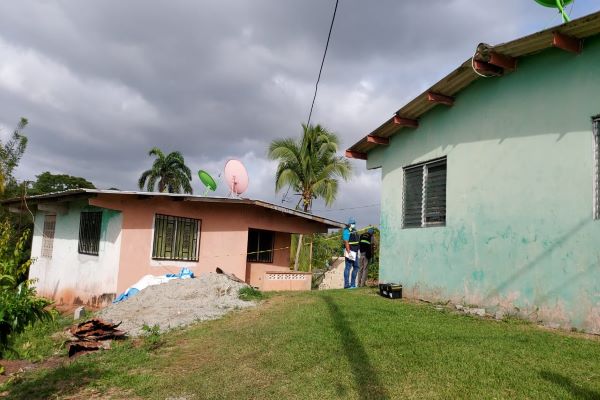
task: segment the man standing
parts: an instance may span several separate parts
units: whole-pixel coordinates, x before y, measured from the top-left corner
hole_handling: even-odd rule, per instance
[[[373,237],[374,232],[373,228],[369,228],[368,231],[360,235],[360,241],[359,246],[360,250],[359,263],[358,282],[358,286],[361,287],[365,286],[368,275],[368,266],[371,261],[373,257],[374,252]]]
[[[356,287],[356,278],[358,270],[358,261],[359,239],[356,229],[356,222],[354,218],[350,218],[346,227],[343,231],[342,237],[344,245],[345,268],[344,271],[344,288],[347,289]],[[350,276],[350,271],[352,268],[351,277]]]

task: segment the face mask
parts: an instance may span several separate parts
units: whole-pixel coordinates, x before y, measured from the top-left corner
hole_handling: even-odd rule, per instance
[[[355,228],[355,224],[350,224],[350,228],[353,229]]]

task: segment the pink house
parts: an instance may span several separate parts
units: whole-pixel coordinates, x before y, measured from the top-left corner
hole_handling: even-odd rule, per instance
[[[100,306],[107,303],[145,275],[161,275],[167,273],[176,273],[183,267],[189,268],[197,275],[203,272],[213,272],[219,268],[262,290],[295,290],[310,289],[311,274],[289,272],[291,233],[324,233],[330,229],[344,227],[339,222],[257,200],[204,197],[178,194],[81,189],[26,198],[27,207],[35,213],[34,229],[31,255],[35,260],[30,270],[30,278],[37,279],[36,286],[39,294],[53,299],[60,304],[85,304]],[[12,212],[28,212],[20,198],[3,202]]]

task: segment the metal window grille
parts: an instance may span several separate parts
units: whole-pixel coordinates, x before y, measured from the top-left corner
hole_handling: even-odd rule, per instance
[[[593,127],[594,149],[594,188],[593,211],[594,219],[600,219],[600,116],[593,119]]]
[[[93,255],[99,255],[99,248],[101,231],[102,215],[102,211],[95,211],[93,212],[82,212],[80,218],[79,241],[78,248],[78,252],[82,254]]]
[[[248,233],[247,260],[249,262],[273,263],[274,243],[274,232],[254,229],[249,229]]]
[[[44,220],[42,245],[41,256],[45,258],[52,258],[53,247],[53,243],[55,232],[56,215],[45,215]]]
[[[446,196],[447,162],[446,157],[438,159],[404,168],[403,209],[403,228],[410,228],[432,226],[441,226],[445,225],[446,219]]]
[[[198,243],[201,221],[197,219],[156,214],[155,217],[154,234],[152,258],[159,259],[189,261],[198,261]]]

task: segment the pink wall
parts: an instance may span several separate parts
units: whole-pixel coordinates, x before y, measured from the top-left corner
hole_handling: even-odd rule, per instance
[[[256,281],[256,277],[265,265],[269,265],[271,270],[280,270],[289,263],[289,252],[276,252],[273,264],[261,264],[252,271],[254,264],[250,264],[250,273],[247,274],[246,254],[248,227],[252,228],[291,233],[327,232],[326,225],[255,205],[198,201],[181,201],[176,198],[166,198],[154,197],[140,198],[129,195],[100,195],[89,200],[91,205],[122,211],[123,215],[121,245],[117,291],[121,292],[147,274],[157,275],[178,272],[182,266],[189,267],[196,275],[205,272],[214,272],[217,267],[242,279],[250,278],[251,283]],[[199,262],[191,262],[152,260],[153,231],[154,217],[156,213],[168,215],[195,218],[201,220],[199,255]],[[279,244],[289,244],[289,235],[277,234],[276,239],[276,247],[286,247]]]
[[[290,257],[290,252],[291,236],[289,233],[277,232],[275,236],[274,247],[275,250],[273,258],[273,263],[265,263],[247,262],[246,277],[246,281],[252,286],[260,288],[262,287],[263,276],[266,271],[289,271]],[[252,225],[251,228],[255,228]]]

